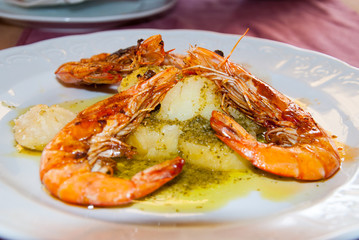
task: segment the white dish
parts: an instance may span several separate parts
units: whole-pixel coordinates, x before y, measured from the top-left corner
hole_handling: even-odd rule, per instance
[[[88,25],[95,26],[107,23],[120,22],[127,21],[150,16],[163,12],[174,6],[177,0],[111,0],[89,1],[79,4],[56,6],[25,8],[20,7],[9,4],[2,0],[0,0],[0,17],[17,22],[44,24],[59,24],[59,27],[63,27],[69,25],[81,24],[80,26]]]
[[[70,4],[77,4],[83,2],[87,0],[5,0],[5,2],[18,6],[25,7],[30,7],[49,6],[59,5]]]
[[[111,52],[134,44],[140,38],[145,38],[155,34],[162,34],[166,50],[176,48],[176,52],[185,52],[191,43],[214,50],[219,48],[227,54],[240,36],[203,31],[138,29],[140,30],[112,31],[59,38],[25,46],[0,51],[1,100],[0,111],[0,190],[0,236],[12,238],[61,239],[93,239],[97,238],[142,239],[239,239],[262,239],[266,238],[281,239],[328,239],[359,228],[359,197],[358,156],[354,156],[352,161],[344,162],[341,170],[332,178],[323,182],[293,184],[305,184],[307,190],[302,192],[295,200],[275,202],[264,199],[256,193],[232,201],[225,207],[208,213],[178,213],[166,214],[143,212],[130,208],[90,209],[68,205],[51,197],[43,190],[39,180],[39,157],[30,158],[15,154],[14,141],[9,122],[17,116],[17,108],[22,108],[41,103],[53,104],[75,99],[96,97],[105,93],[79,88],[67,88],[56,81],[53,72],[61,63],[103,52]],[[277,42],[245,36],[231,57],[233,61],[243,63],[253,73],[259,77],[269,81],[271,85],[294,99],[304,99],[309,104],[306,108],[323,127],[338,136],[338,140],[353,148],[359,147],[359,109],[359,70],[331,57],[318,53],[297,48]]]

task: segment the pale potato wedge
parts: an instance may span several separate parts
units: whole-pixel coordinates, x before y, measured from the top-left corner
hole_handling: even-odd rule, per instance
[[[153,72],[157,73],[164,69],[163,67],[157,66],[145,66],[147,67],[142,67],[134,71],[130,74],[126,76],[126,77],[122,79],[121,83],[118,88],[118,92],[124,91],[133,86],[138,82],[138,78],[145,75],[145,73],[149,70],[153,71]]]
[[[205,78],[198,76],[192,76],[184,79],[180,82],[172,89],[166,94],[166,96],[161,103],[161,108],[157,118],[164,120],[174,120],[185,121],[190,119],[198,115],[200,115],[208,119],[209,119],[213,110],[220,110],[220,98],[215,90],[216,86],[212,82]]]
[[[152,160],[159,159],[167,159],[178,155],[178,139],[181,131],[178,125],[164,125],[160,127],[154,128],[146,127],[141,125],[127,138],[127,143],[136,148],[137,153],[138,153],[136,157],[143,159],[148,159]]]
[[[248,161],[244,159],[239,155],[232,150],[227,146],[222,144],[210,145],[204,145],[187,141],[181,141],[179,145],[179,149],[182,153],[182,157],[188,161],[186,162],[192,163],[205,168],[209,168],[215,170],[220,170],[224,171],[233,170],[243,170],[248,169]]]

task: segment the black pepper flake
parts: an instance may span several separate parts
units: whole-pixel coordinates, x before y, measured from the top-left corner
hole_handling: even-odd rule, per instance
[[[105,120],[98,120],[98,123],[102,126],[106,124],[108,122]]]
[[[145,79],[149,79],[155,75],[156,75],[155,71],[151,70],[149,70],[145,72],[144,77]]]
[[[74,154],[74,158],[77,159],[85,158],[87,155],[87,153],[85,152],[75,152]]]

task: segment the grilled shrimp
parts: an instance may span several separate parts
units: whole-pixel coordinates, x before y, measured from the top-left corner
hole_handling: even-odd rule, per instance
[[[55,73],[58,79],[63,82],[69,84],[114,84],[120,82],[125,75],[142,66],[153,65],[159,65],[164,61],[167,54],[164,50],[164,44],[161,35],[154,35],[145,40],[138,40],[137,46],[132,46],[125,49],[121,49],[111,54],[107,53],[103,53],[95,55],[90,58],[82,59],[78,62],[68,62],[63,64],[57,69]]]
[[[340,168],[341,162],[337,148],[328,134],[317,124],[309,113],[305,111],[287,97],[267,84],[254,76],[239,65],[234,63],[214,52],[200,47],[190,48],[185,61],[188,67],[183,70],[187,74],[196,74],[204,76],[215,82],[222,94],[222,107],[226,113],[227,106],[234,107],[245,114],[266,129],[265,136],[266,143],[259,142],[229,116],[220,112],[213,112],[210,122],[218,137],[230,147],[258,168],[277,175],[294,178],[300,180],[318,180],[331,177]]]
[[[138,173],[129,180],[119,178],[112,175],[115,168],[116,162],[111,158],[124,156],[129,158],[136,152],[132,147],[123,142],[126,136],[139,125],[144,118],[159,104],[165,95],[178,81],[178,68],[170,67],[147,80],[143,80],[131,88],[93,105],[79,113],[76,118],[65,126],[45,148],[41,156],[40,175],[41,181],[51,194],[66,202],[77,204],[100,206],[114,206],[127,203],[151,193],[178,175],[181,171],[185,161],[179,157],[156,165]]]

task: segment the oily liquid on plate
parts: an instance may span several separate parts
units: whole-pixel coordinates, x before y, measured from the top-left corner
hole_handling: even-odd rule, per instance
[[[245,197],[253,192],[258,192],[263,199],[274,201],[289,201],[306,189],[305,184],[295,181],[274,177],[254,168],[250,168],[246,170],[215,171],[197,166],[193,164],[186,163],[181,174],[153,193],[141,199],[135,200],[134,203],[124,206],[151,212],[204,212],[218,209],[224,206],[230,201],[241,197]],[[135,159],[130,160],[126,159],[118,159],[118,170],[115,175],[124,178],[130,178],[136,173],[148,167],[167,159],[158,159],[154,161]],[[59,104],[61,106],[74,112],[78,112],[90,105],[107,97],[106,95],[100,97],[77,101],[70,101]],[[32,151],[24,149],[20,152],[27,155],[40,156],[40,152]]]
[[[273,201],[285,201],[295,196],[303,187],[300,183],[293,181],[286,181],[263,175],[263,173],[254,169],[249,169],[245,171],[240,170],[224,171],[214,171],[187,163],[184,167],[182,173],[155,192],[141,199],[134,201],[133,207],[144,211],[172,213],[175,212],[204,212],[218,209],[224,206],[230,201],[240,197],[244,197],[255,191],[259,192],[262,198]],[[129,178],[137,172],[142,170],[157,163],[153,161],[139,160],[134,161],[125,159],[120,159],[118,166],[119,171],[118,176],[125,178]]]

